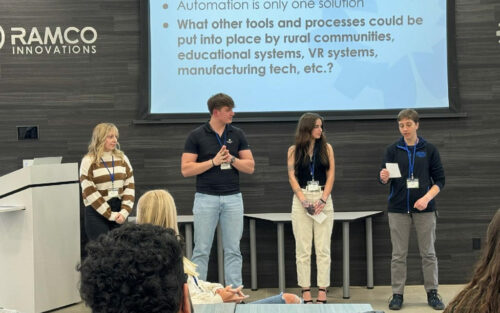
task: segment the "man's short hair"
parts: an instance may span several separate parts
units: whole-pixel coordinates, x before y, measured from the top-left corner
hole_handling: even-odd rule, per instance
[[[406,119],[413,120],[415,124],[419,122],[419,116],[416,110],[412,109],[405,109],[401,111],[400,111],[398,115],[397,120],[398,122],[404,119]]]
[[[223,106],[224,107],[234,108],[234,103],[233,99],[229,96],[223,93],[219,93],[214,95],[208,99],[207,104],[210,114],[212,115],[214,109],[220,110]]]
[[[127,224],[101,236],[96,240],[89,243],[86,248],[88,255],[78,268],[81,273],[81,280],[80,293],[82,298],[94,313],[160,312],[173,313],[179,312],[183,296],[183,286],[186,281],[183,269],[183,256],[181,244],[173,230],[149,224]]]

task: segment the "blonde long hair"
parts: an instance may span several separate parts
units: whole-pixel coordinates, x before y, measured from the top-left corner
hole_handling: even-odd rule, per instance
[[[167,228],[171,228],[175,230],[176,234],[179,234],[177,223],[177,219],[176,206],[173,198],[169,192],[161,189],[151,190],[142,195],[138,201],[137,206],[137,223],[141,224],[145,224],[147,223],[160,226]]]
[[[106,141],[106,138],[110,132],[115,132],[118,139],[119,133],[117,127],[111,123],[100,123],[94,127],[91,140],[88,147],[88,151],[87,155],[93,158],[92,163],[98,164],[104,152],[104,145]],[[116,148],[112,151],[113,155],[123,159],[123,153],[120,149],[119,143],[117,142]]]
[[[178,234],[179,234],[177,222],[177,217],[176,206],[173,197],[168,191],[161,189],[154,190],[151,190],[142,195],[138,201],[137,206],[137,224],[151,224],[173,229]],[[197,265],[184,257],[183,260],[185,273],[192,276],[196,276],[200,275],[196,271]]]

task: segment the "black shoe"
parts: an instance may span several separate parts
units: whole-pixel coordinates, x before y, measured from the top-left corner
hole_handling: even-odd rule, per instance
[[[436,310],[444,310],[445,306],[443,302],[442,301],[441,296],[438,294],[436,289],[433,289],[428,292],[427,293],[427,298],[429,306]]]
[[[328,303],[327,302],[326,298],[325,300],[321,300],[317,299],[316,302],[317,303],[324,304]],[[329,291],[325,288],[319,288],[318,291],[318,295],[320,291],[325,293],[325,294]]]
[[[389,309],[394,310],[400,310],[402,306],[403,302],[403,295],[399,294],[393,294],[392,298],[390,301],[389,305]]]
[[[312,304],[313,302],[313,300],[312,299],[308,300],[303,299],[303,303],[306,304]],[[302,296],[302,298],[304,298],[303,295],[305,292],[309,292],[311,291],[310,288],[306,288],[308,289],[303,289],[301,290]]]

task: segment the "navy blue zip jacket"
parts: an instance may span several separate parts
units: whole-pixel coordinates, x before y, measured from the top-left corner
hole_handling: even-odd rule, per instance
[[[430,212],[436,210],[434,199],[429,202],[427,208],[421,212],[413,207],[415,202],[420,198],[425,195],[432,186],[437,185],[442,190],[445,184],[445,175],[437,148],[420,137],[416,146],[406,146],[403,136],[397,142],[387,147],[384,159],[380,168],[385,168],[387,163],[398,163],[402,178],[390,178],[390,194],[388,200],[388,211],[394,213],[410,213]],[[409,160],[415,158],[413,176],[419,180],[419,188],[412,189],[408,189],[406,185],[407,178],[410,178]],[[416,152],[414,157],[414,148]]]

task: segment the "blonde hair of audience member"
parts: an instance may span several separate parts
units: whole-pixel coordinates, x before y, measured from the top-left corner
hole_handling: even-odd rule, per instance
[[[118,140],[119,134],[117,127],[111,123],[100,123],[94,127],[90,143],[88,147],[88,151],[87,155],[93,158],[93,163],[98,164],[105,151],[105,146],[106,138],[110,135],[115,135]],[[124,155],[120,148],[118,141],[114,150],[112,151],[113,155],[123,159]]]
[[[477,264],[472,278],[470,282],[450,303],[444,311],[446,313],[473,313],[477,312],[486,313],[496,313],[500,312],[500,298],[499,294],[500,286],[500,209],[499,209],[488,226],[486,243],[481,256]]]
[[[176,234],[179,234],[177,223],[177,212],[175,203],[171,194],[165,190],[158,189],[149,191],[142,195],[137,204],[137,224],[151,224],[173,229],[175,230]],[[225,302],[236,302],[238,303],[246,297],[241,291],[242,285],[234,289],[230,286],[227,286],[216,291]],[[195,277],[200,276],[196,271],[197,265],[184,257],[183,260],[184,270],[185,274]],[[289,303],[297,303],[301,301],[295,295],[289,294],[283,294],[284,299]]]
[[[177,222],[177,214],[175,202],[172,196],[168,191],[160,189],[149,191],[142,195],[138,201],[137,206],[137,224],[151,224],[175,230],[176,234],[179,234]],[[185,273],[192,276],[196,276],[200,275],[196,271],[196,264],[184,257],[183,260]]]
[[[151,224],[173,229],[178,235],[177,216],[176,206],[172,196],[168,191],[159,189],[149,191],[142,195],[137,204],[137,224]],[[245,296],[241,292],[241,287],[234,289],[228,286],[218,292],[222,298],[228,300],[235,297],[239,299],[240,295]],[[183,259],[184,273],[194,277],[199,275],[196,271],[197,265],[185,257]]]
[[[178,232],[176,206],[173,198],[169,192],[165,190],[157,189],[159,190],[152,190],[145,193],[139,200],[137,206],[137,222],[141,224],[147,223],[174,229],[178,235]]]

